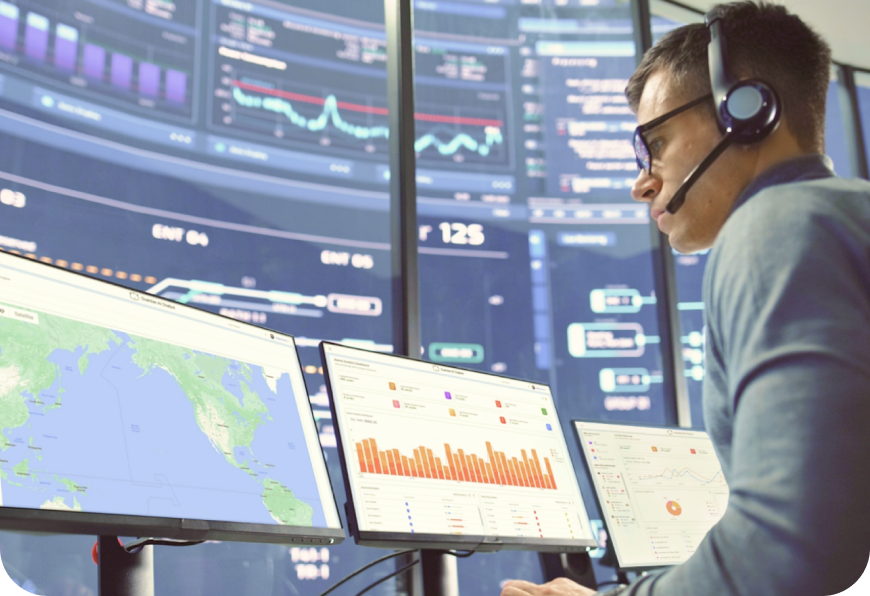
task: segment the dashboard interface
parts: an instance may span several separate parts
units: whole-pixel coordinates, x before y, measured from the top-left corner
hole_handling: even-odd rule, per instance
[[[417,172],[422,331],[425,359],[538,380],[551,386],[562,411],[576,417],[666,423],[661,327],[662,311],[655,289],[654,242],[647,205],[631,201],[630,190],[637,173],[631,139],[636,122],[623,93],[636,62],[628,5],[615,2],[572,2],[415,2]]]
[[[695,551],[711,527],[717,523],[727,509],[729,490],[711,441],[704,431],[672,429],[575,421],[576,429],[610,539],[620,566],[625,568],[673,565],[686,561]]]
[[[334,445],[317,345],[323,338],[390,352],[389,178],[385,35],[381,2],[209,0],[176,3],[153,0],[1,1],[0,21],[0,247],[295,336],[325,445]],[[628,196],[635,169],[630,140],[635,121],[621,92],[635,64],[629,8],[611,0],[530,4],[518,0],[434,2],[415,1],[416,134],[422,332],[425,359],[547,382],[575,416],[666,422],[659,322],[648,212]]]
[[[0,253],[0,393],[4,406],[3,455],[0,459],[0,503],[4,507],[292,526],[304,535],[306,528],[330,528],[343,533],[292,337],[286,336],[22,258]],[[239,525],[241,539],[256,540]]]
[[[391,351],[387,100],[384,16],[382,0],[189,0],[0,0],[0,248],[294,336],[323,446],[336,445],[318,346],[323,339]],[[548,383],[564,416],[667,423],[661,341],[662,304],[657,304],[649,219],[644,205],[630,201],[627,185],[635,175],[630,139],[634,119],[621,95],[635,63],[631,19],[627,3],[610,0],[513,0],[415,1],[417,169],[423,358]],[[301,579],[325,581],[328,567],[351,566],[364,550],[342,545],[342,562],[297,563]]]
[[[359,532],[387,535],[429,535],[427,541],[449,540],[453,536],[496,537],[530,548],[545,541],[574,542],[578,548],[594,545],[590,524],[549,388],[543,385],[325,343],[323,347],[350,493]]]

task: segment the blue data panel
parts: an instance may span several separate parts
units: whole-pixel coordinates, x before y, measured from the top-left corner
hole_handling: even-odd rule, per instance
[[[825,152],[832,159],[837,175],[845,178],[854,176],[846,137],[847,132],[844,125],[840,95],[840,83],[836,80],[832,80],[829,87],[826,106],[825,145]]]
[[[702,390],[705,371],[704,366],[704,356],[706,323],[702,293],[703,278],[709,251],[703,251],[695,254],[684,255],[674,252],[673,256],[675,264],[680,330],[680,341],[684,375],[686,379],[689,396],[692,428],[703,429],[705,425],[703,415]]]
[[[382,8],[375,2],[351,10],[325,3],[307,7],[208,0],[189,3],[42,2],[31,0],[13,5],[0,1],[0,179],[6,199],[0,224],[0,248],[15,250],[77,270],[298,336],[310,392],[324,398],[315,345],[319,339],[366,341],[390,349],[389,246],[385,112],[386,88]]]
[[[657,301],[648,207],[631,201],[630,188],[637,174],[631,138],[636,122],[623,93],[636,62],[629,8],[618,2],[545,1],[537,4],[503,0],[492,2],[415,2],[417,168],[421,323],[423,358],[550,383],[562,417],[667,423],[660,324],[663,305]],[[501,579],[528,575],[530,561],[507,562],[505,554],[460,561],[460,581],[463,591],[496,595]],[[572,441],[569,447],[578,463],[580,455]],[[589,490],[580,471],[582,490]]]
[[[859,111],[864,138],[865,150],[865,156],[870,156],[870,74],[866,73],[855,73],[855,79],[857,88]]]
[[[307,385],[324,445],[335,445],[316,344],[324,338],[391,350],[388,167],[386,148],[386,79],[382,1],[298,0],[291,3],[196,0],[182,3],[103,0],[25,0],[0,3],[0,247],[91,275],[296,336]],[[158,551],[156,574],[160,593],[238,594],[247,589],[271,595],[318,593],[337,578],[382,554],[347,543],[325,552],[228,543],[180,552]],[[63,589],[96,588],[87,552],[93,541],[3,534],[4,560],[17,561],[21,584],[28,580],[44,594]],[[332,479],[342,503],[340,474],[332,467]],[[360,588],[377,576],[375,572],[356,585]]]
[[[628,9],[609,5],[532,7],[513,2],[416,4],[417,169],[423,357],[551,383],[566,415],[666,422],[659,326],[661,308],[656,299],[648,208],[631,200],[629,192],[637,171],[630,139],[637,122],[622,93],[636,61]]]

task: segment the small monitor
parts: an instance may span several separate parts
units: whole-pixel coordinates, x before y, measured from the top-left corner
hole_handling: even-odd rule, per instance
[[[293,338],[27,258],[0,252],[0,525],[3,529],[157,537],[316,544],[338,544],[344,535],[319,442]]]
[[[680,564],[691,556],[709,530],[724,514],[728,504],[729,490],[711,441],[704,431],[583,421],[573,421],[608,534],[610,543],[615,552],[619,567],[623,569],[645,569]]]
[[[391,548],[407,547],[482,550],[516,549],[563,552],[584,551],[596,545],[551,393],[545,385],[324,342],[321,347],[347,491],[349,528],[358,544]]]

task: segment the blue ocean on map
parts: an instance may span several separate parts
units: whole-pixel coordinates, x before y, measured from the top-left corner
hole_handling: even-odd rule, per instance
[[[269,410],[256,430],[250,447],[235,449],[234,462],[251,470],[256,476],[230,463],[197,424],[193,405],[176,380],[162,367],[145,372],[132,361],[135,343],[128,335],[116,332],[120,340],[107,350],[90,356],[85,374],[80,374],[78,361],[83,351],[55,351],[48,359],[59,367],[56,382],[36,399],[28,395],[29,421],[22,427],[5,431],[14,447],[3,451],[4,468],[28,460],[30,477],[12,475],[1,485],[4,506],[37,508],[59,496],[69,508],[77,501],[83,511],[135,515],[276,524],[262,501],[263,481],[268,477],[293,490],[294,496],[314,508],[313,525],[323,527],[325,521],[289,375],[283,374],[272,392],[260,367],[249,365],[250,379],[245,378],[242,364],[233,363],[220,379],[224,388],[242,401],[241,383],[247,384]],[[62,479],[73,482],[72,492]]]

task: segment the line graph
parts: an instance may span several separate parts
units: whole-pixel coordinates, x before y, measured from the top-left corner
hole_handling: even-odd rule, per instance
[[[324,97],[282,90],[234,78],[231,82],[231,96],[236,107],[271,113],[283,117],[281,122],[312,133],[325,132],[331,129],[358,141],[385,140],[389,138],[389,127],[384,121],[389,114],[387,108],[339,100],[333,93]],[[453,157],[464,151],[485,158],[491,155],[494,147],[504,145],[504,120],[417,112],[414,117],[417,122],[435,123],[434,127],[417,138],[415,142],[415,150],[418,154],[431,153],[446,157]],[[365,114],[370,122],[365,124],[353,124],[344,114],[351,113]],[[320,107],[320,112],[305,116],[299,104]],[[456,130],[460,127],[474,127],[474,131]]]
[[[688,477],[702,484],[707,485],[717,483],[724,484],[724,478],[721,469],[711,476],[710,478],[693,470],[690,468],[686,467],[681,469],[673,468],[667,468],[661,474],[651,475],[640,475],[637,477],[638,481],[663,480],[677,480]]]
[[[237,84],[233,90],[233,99],[240,105],[250,108],[257,108],[284,115],[294,125],[314,132],[323,131],[330,122],[338,131],[358,139],[388,138],[390,129],[386,126],[359,126],[346,122],[342,117],[339,111],[339,103],[334,94],[322,99],[323,111],[315,118],[307,118],[296,111],[290,103],[281,97],[265,97],[246,95]],[[285,92],[279,92],[283,95],[298,95]]]
[[[434,147],[441,155],[447,156],[456,154],[461,147],[469,151],[475,152],[484,157],[490,154],[493,145],[502,144],[504,139],[500,128],[488,126],[485,129],[485,140],[482,144],[469,135],[464,133],[457,134],[448,142],[441,141],[434,131],[419,138],[415,141],[415,151],[419,153],[424,151],[430,147]]]

